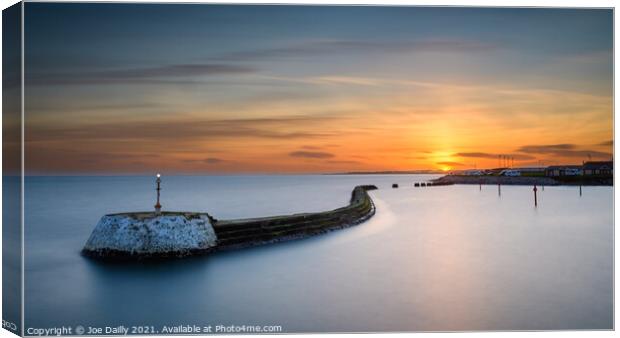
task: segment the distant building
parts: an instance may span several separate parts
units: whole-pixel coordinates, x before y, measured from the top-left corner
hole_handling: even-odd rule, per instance
[[[487,169],[483,171],[484,175],[501,175],[502,172],[508,169],[509,168],[501,167],[503,168],[499,168]]]
[[[461,173],[464,175],[471,176],[479,176],[484,175],[484,174],[482,170],[465,170]]]
[[[514,170],[518,170],[519,171],[523,174],[538,174],[542,175],[545,173],[545,169],[547,168],[541,167],[523,167],[519,168],[514,168]]]
[[[499,174],[502,176],[521,176],[521,171],[517,169],[506,169],[508,170],[504,170]]]
[[[582,166],[576,165],[560,165],[556,166],[550,166],[545,169],[545,176],[555,177],[566,176],[577,176],[583,174]]]
[[[583,165],[583,175],[589,176],[592,175],[600,175],[609,176],[613,175],[613,161],[593,161],[589,162],[585,162]]]

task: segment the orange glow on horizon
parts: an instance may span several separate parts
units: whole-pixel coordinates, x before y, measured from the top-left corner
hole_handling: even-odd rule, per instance
[[[212,111],[203,107],[186,114],[155,116],[130,116],[121,123],[110,119],[107,110],[89,115],[88,120],[55,120],[33,117],[26,126],[26,165],[34,171],[49,172],[96,172],[115,173],[164,171],[174,173],[324,173],[359,171],[439,170],[444,171],[505,166],[504,157],[516,166],[540,166],[558,164],[579,164],[585,160],[610,160],[613,144],[611,97],[541,90],[519,91],[472,85],[437,85],[420,96],[395,92],[389,98],[373,95],[317,99],[306,104],[280,102],[276,105],[270,102]],[[485,105],[473,102],[471,97],[485,96]],[[571,111],[570,119],[556,111]],[[340,84],[345,91],[351,84]],[[504,115],[503,110],[513,111]]]
[[[610,10],[520,9],[448,9],[294,6],[278,11],[250,6],[219,7],[216,11],[207,6],[191,10],[200,20],[187,20],[184,10],[160,8],[123,16],[122,32],[131,32],[131,41],[114,25],[100,25],[114,19],[116,10],[104,11],[58,9],[58,19],[50,26],[49,15],[32,15],[26,23],[30,44],[39,48],[25,59],[24,144],[6,144],[7,151],[20,152],[23,145],[26,173],[47,174],[234,174],[326,173],[427,170],[439,171],[576,164],[591,160],[611,160],[613,149],[613,14]],[[19,133],[22,121],[5,119],[5,130]],[[70,47],[65,35],[72,31]],[[32,12],[47,10],[33,5]],[[171,20],[160,22],[162,14]],[[322,14],[320,22],[312,18]]]

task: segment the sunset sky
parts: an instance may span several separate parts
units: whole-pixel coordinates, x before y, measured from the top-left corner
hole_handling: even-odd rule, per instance
[[[26,170],[31,174],[136,174],[162,172],[166,174],[235,173],[296,173],[497,167],[500,153],[514,158],[515,166],[579,164],[584,160],[610,160],[613,146],[612,58],[612,10],[431,8],[415,7],[338,7],[207,5],[69,4],[25,3]]]

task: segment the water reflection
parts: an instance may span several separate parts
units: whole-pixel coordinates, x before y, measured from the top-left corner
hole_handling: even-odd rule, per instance
[[[608,329],[612,327],[613,234],[612,189],[608,187],[588,187],[588,194],[577,195],[574,187],[548,187],[539,196],[539,208],[533,208],[532,187],[505,186],[499,199],[495,189],[477,189],[473,186],[442,186],[416,189],[410,184],[424,180],[405,176],[312,176],[308,177],[212,178],[183,177],[169,178],[168,205],[175,209],[210,211],[225,218],[331,209],[347,203],[352,185],[375,184],[381,188],[371,193],[379,210],[370,221],[351,228],[303,240],[179,260],[125,264],[105,264],[86,259],[77,254],[101,214],[152,205],[148,179],[120,178],[40,178],[29,183],[26,273],[26,316],[28,326],[85,325],[250,325],[282,325],[287,332],[346,331],[378,331],[580,329]],[[396,181],[402,188],[389,188]]]

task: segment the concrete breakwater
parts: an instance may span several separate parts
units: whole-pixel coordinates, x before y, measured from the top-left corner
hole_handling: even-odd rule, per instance
[[[240,248],[306,237],[352,226],[364,222],[375,214],[375,205],[367,191],[377,189],[374,185],[356,186],[352,191],[349,205],[329,211],[247,219],[219,220],[206,213],[186,212],[164,212],[157,214],[150,212],[143,212],[112,214],[103,216],[93,231],[82,251],[85,256],[101,259],[124,260],[148,258],[179,257],[212,252],[218,250]]]
[[[243,247],[289,239],[305,237],[337,229],[343,228],[363,222],[375,214],[375,206],[367,191],[377,189],[376,186],[358,186],[353,190],[349,205],[344,207],[329,211],[316,213],[307,213],[284,216],[251,219],[229,220],[214,220],[212,224],[218,238],[218,248],[230,248]]]

